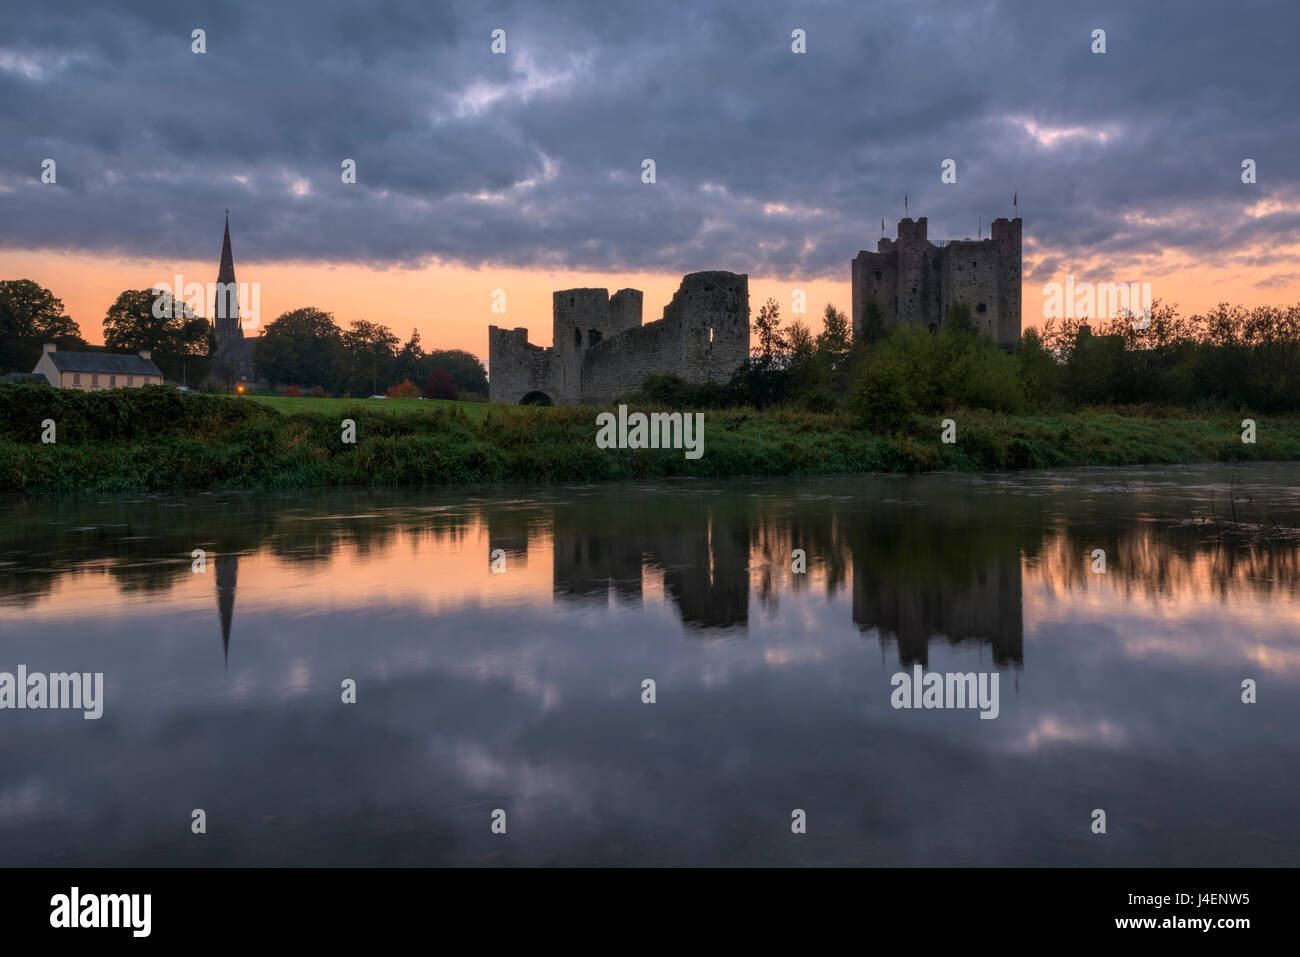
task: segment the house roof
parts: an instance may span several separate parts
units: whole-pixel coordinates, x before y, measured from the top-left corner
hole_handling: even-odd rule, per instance
[[[49,357],[56,369],[61,372],[77,372],[162,376],[162,372],[152,361],[135,354],[68,352],[58,350],[44,354]]]

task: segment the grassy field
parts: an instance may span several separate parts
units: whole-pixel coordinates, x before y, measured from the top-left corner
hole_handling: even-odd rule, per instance
[[[237,398],[241,401],[256,401],[285,414],[302,413],[341,414],[342,410],[361,408],[369,411],[387,414],[409,413],[422,414],[459,408],[470,420],[478,420],[486,415],[490,407],[489,403],[426,399],[319,398],[286,396],[281,394],[254,393]]]
[[[1135,408],[1027,415],[952,410],[958,441],[942,444],[940,417],[914,417],[897,433],[872,434],[847,415],[741,409],[705,412],[704,455],[689,461],[680,450],[600,449],[595,445],[597,409],[581,407],[542,408],[434,401],[293,399],[188,395],[157,387],[86,393],[24,385],[0,385],[0,492],[54,495],[225,489],[573,482],[676,477],[796,476],[845,472],[991,471],[1006,469],[1241,461],[1300,461],[1300,417]],[[1240,421],[1249,416],[1257,421],[1257,443],[1242,443]],[[342,441],[341,419],[355,420],[355,444]]]

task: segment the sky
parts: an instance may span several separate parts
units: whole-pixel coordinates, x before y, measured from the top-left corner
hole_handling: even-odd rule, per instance
[[[1073,274],[1078,282],[1148,282],[1153,295],[1190,313],[1222,301],[1254,305],[1300,302],[1300,4],[1179,0],[1179,2],[335,2],[329,0],[9,4],[0,19],[0,279],[31,278],[55,292],[90,342],[102,342],[102,316],[121,290],[215,279],[227,209],[239,281],[259,284],[261,323],[306,304],[329,310],[344,327],[357,318],[388,324],[403,340],[417,327],[425,348],[464,348],[486,359],[488,324],[529,328],[533,342],[550,344],[551,291],[581,285],[645,290],[645,321],[659,317],[682,274],[727,268],[750,276],[751,309],[770,296],[787,317],[817,327],[827,301],[849,311],[849,261],[910,215],[928,217],[930,239],[987,236],[988,223],[1011,214],[1013,194],[1024,219],[1024,325],[1041,324],[1045,285]],[[794,289],[807,294],[807,316],[791,316]],[[356,182],[343,183],[342,162],[356,161]],[[54,159],[55,183],[42,182],[43,160]],[[941,181],[944,160],[955,161],[956,182]],[[792,31],[804,30],[806,53],[794,53]],[[1243,183],[1243,160],[1254,160],[1256,182]],[[206,52],[193,53],[193,30],[203,29]],[[655,160],[655,182],[643,182],[643,160]],[[505,53],[493,53],[493,31],[504,30]],[[1094,53],[1094,30],[1105,30],[1105,53]]]

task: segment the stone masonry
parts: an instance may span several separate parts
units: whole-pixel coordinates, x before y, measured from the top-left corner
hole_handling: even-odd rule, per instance
[[[880,239],[877,252],[861,251],[852,262],[852,320],[855,339],[861,337],[868,302],[874,298],[887,322],[918,323],[931,328],[939,327],[953,302],[969,303],[974,323],[1004,347],[1013,347],[1021,335],[1021,218],[993,220],[991,238],[982,240],[928,241],[926,217],[915,221],[907,217],[898,222],[898,240]]]
[[[660,320],[642,324],[642,292],[625,288],[610,296],[604,288],[582,288],[554,292],[552,347],[530,344],[526,328],[489,327],[489,390],[492,403],[608,404],[620,395],[637,390],[647,375],[673,373],[692,383],[725,382],[749,355],[749,312],[747,275],[710,270],[686,275]]]

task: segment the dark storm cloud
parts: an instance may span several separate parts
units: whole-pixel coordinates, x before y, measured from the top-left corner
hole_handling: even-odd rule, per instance
[[[1300,163],[1294,105],[1299,84],[1290,45],[1300,23],[1295,5],[1189,2],[1144,4],[956,3],[585,2],[303,3],[152,3],[13,7],[0,46],[0,247],[86,250],[168,258],[209,258],[227,206],[245,259],[419,264],[427,259],[619,271],[729,268],[761,274],[845,277],[850,256],[875,245],[883,216],[891,236],[907,192],[912,215],[928,215],[932,238],[972,236],[1020,195],[1027,254],[1050,253],[1053,266],[1098,255],[1120,267],[1174,251],[1222,264],[1284,261],[1269,250],[1300,239]],[[38,183],[44,157],[58,161],[58,186]],[[807,30],[808,54],[790,53],[791,29]],[[958,185],[940,184],[940,163],[957,160]],[[1256,159],[1259,184],[1242,185],[1239,164]],[[343,158],[358,162],[358,184],[339,182]],[[190,53],[190,31],[207,30],[207,54]],[[1107,29],[1107,54],[1090,53],[1090,32]],[[507,30],[507,54],[488,50],[494,28]],[[639,181],[644,157],[657,161],[657,184]]]

